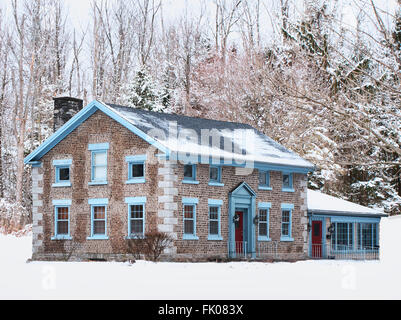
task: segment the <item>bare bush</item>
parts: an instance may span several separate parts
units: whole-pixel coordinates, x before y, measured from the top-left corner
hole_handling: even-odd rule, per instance
[[[131,254],[133,254],[136,259],[140,259],[141,255],[144,255],[145,259],[153,261],[158,261],[161,255],[173,242],[173,238],[168,234],[163,232],[153,231],[145,234],[145,237],[141,238],[131,239],[128,240],[128,247]]]

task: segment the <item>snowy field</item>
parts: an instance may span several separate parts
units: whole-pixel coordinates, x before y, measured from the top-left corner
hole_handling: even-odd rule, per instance
[[[332,261],[307,261],[295,263],[189,263],[153,263],[140,261],[132,265],[125,263],[53,263],[41,262],[25,263],[31,253],[31,237],[20,238],[0,236],[0,299],[174,299],[332,299],[401,299],[401,217],[383,219],[381,226],[382,248],[381,261],[360,262]]]

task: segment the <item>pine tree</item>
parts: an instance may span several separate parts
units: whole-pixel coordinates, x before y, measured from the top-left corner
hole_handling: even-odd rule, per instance
[[[160,112],[165,110],[168,100],[165,99],[165,91],[154,81],[146,70],[143,68],[137,71],[133,81],[129,87],[128,92],[127,102],[128,106],[135,108],[151,111],[156,111]]]

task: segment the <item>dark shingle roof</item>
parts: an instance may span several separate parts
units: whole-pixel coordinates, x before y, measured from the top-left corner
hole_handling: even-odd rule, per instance
[[[172,121],[177,124],[178,133],[184,130],[194,130],[199,137],[197,145],[201,146],[201,134],[202,130],[217,130],[222,133],[224,130],[246,132],[250,133],[252,138],[239,143],[239,147],[254,161],[272,164],[292,166],[313,169],[313,165],[299,156],[247,124],[206,119],[166,113],[155,112],[132,108],[114,104],[105,104],[118,113],[143,132],[147,133],[151,130],[157,129],[163,131],[167,138],[169,134],[169,125]],[[183,149],[185,144],[180,141],[175,141],[178,146],[176,148],[171,145],[171,141],[159,141],[170,149],[177,149],[172,151],[184,152],[190,150]],[[223,139],[221,139],[220,150],[210,149],[209,152],[212,156],[217,151],[224,152]]]

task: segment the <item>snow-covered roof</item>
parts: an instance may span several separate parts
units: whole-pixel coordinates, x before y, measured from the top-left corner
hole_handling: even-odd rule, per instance
[[[312,213],[329,215],[330,214],[334,215],[367,216],[375,216],[379,217],[384,216],[388,216],[382,211],[373,209],[363,206],[335,197],[316,191],[308,189],[307,196],[308,208],[308,212]]]
[[[105,104],[110,108],[142,131],[146,133],[156,130],[162,131],[167,139],[154,138],[159,142],[173,152],[182,153],[188,153],[192,152],[201,156],[210,156],[241,161],[251,161],[274,165],[304,168],[310,171],[314,170],[314,165],[293,152],[287,149],[267,136],[247,124],[214,120],[164,113],[147,111],[113,104]],[[202,139],[202,131],[206,130],[217,130],[221,138],[218,144],[210,142],[207,146]],[[196,133],[196,140],[184,140],[180,134],[189,130]],[[229,150],[225,149],[224,140],[226,138],[234,140],[234,147]],[[171,122],[175,123],[178,134],[174,136],[171,135],[171,128],[169,127]],[[232,139],[233,134],[241,139]]]

